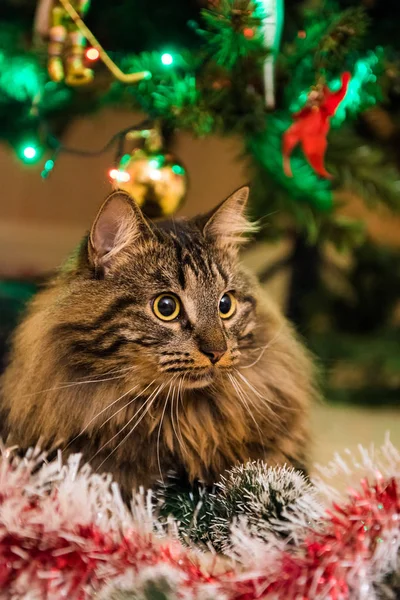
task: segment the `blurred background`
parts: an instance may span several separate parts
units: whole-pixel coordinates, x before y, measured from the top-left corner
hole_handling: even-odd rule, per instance
[[[131,192],[149,216],[192,215],[210,209],[240,185],[252,182],[250,213],[262,223],[260,233],[243,254],[243,260],[259,274],[262,284],[293,322],[320,362],[325,400],[313,410],[314,456],[322,463],[345,446],[382,442],[388,429],[395,444],[400,445],[400,47],[395,25],[400,20],[400,6],[394,0],[325,2],[222,0],[201,3],[195,0],[112,2],[101,0],[1,0],[0,13],[0,358],[3,370],[10,336],[27,302],[70,253],[88,229],[104,197],[116,186]]]

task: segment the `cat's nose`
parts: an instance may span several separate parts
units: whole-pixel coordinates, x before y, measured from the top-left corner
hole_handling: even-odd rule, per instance
[[[199,332],[197,340],[199,349],[210,361],[214,365],[219,362],[228,350],[227,342],[222,328],[211,328],[207,330]]]
[[[208,348],[200,348],[201,352],[208,357],[211,362],[213,365],[217,363],[223,357],[226,352],[226,349],[222,350],[212,350]]]

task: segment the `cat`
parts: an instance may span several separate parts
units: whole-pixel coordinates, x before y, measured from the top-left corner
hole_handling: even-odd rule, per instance
[[[116,190],[105,200],[86,239],[46,288],[35,296],[15,333],[8,366],[2,378],[2,433],[7,445],[15,444],[24,449],[39,444],[46,449],[62,448],[64,456],[79,451],[95,470],[112,473],[125,495],[140,486],[153,487],[172,470],[191,482],[200,480],[208,485],[216,482],[225,470],[238,463],[260,458],[272,465],[290,464],[307,472],[309,441],[309,406],[315,394],[312,360],[279,310],[263,295],[254,276],[240,264],[239,246],[255,228],[245,216],[249,187],[242,187],[208,214],[191,219],[179,218],[151,223],[127,194]]]

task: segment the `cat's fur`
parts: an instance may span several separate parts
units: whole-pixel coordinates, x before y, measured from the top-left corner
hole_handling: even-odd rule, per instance
[[[2,385],[3,438],[24,448],[40,443],[44,448],[64,448],[65,453],[80,451],[95,469],[111,472],[127,494],[136,485],[150,486],[171,469],[190,478],[212,483],[232,464],[262,457],[272,465],[287,463],[306,469],[308,445],[308,405],[314,394],[311,361],[290,327],[273,304],[263,297],[252,275],[239,264],[238,247],[242,234],[251,228],[244,213],[249,188],[242,188],[208,215],[189,220],[179,219],[153,224],[145,219],[136,204],[121,192],[115,192],[103,205],[87,239],[47,288],[36,296],[15,335],[10,360]],[[179,320],[164,323],[152,313],[152,302],[159,293],[173,291],[181,300],[183,310]],[[233,290],[238,302],[237,314],[223,322],[217,310],[222,293]],[[208,352],[226,352],[213,367]]]

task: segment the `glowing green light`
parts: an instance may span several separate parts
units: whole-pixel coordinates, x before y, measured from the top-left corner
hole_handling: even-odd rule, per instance
[[[376,98],[367,93],[366,86],[376,81],[376,77],[373,71],[373,66],[377,57],[371,52],[370,55],[360,59],[355,63],[353,75],[348,85],[347,92],[344,98],[338,107],[335,114],[332,119],[332,127],[339,127],[345,120],[348,115],[355,115],[365,104],[372,105],[376,103]]]
[[[181,165],[175,164],[172,166],[172,170],[175,174],[179,175],[183,175],[185,174],[185,170]]]
[[[120,166],[122,167],[126,165],[130,160],[131,156],[130,154],[124,154],[121,158],[120,162]]]
[[[338,127],[344,122],[347,117],[354,117],[358,112],[376,104],[377,98],[370,91],[368,86],[376,83],[377,79],[374,69],[379,62],[378,56],[371,51],[367,56],[359,59],[355,63],[352,76],[349,82],[345,96],[337,108],[331,120],[332,127]],[[293,100],[289,107],[289,112],[294,113],[305,107],[310,90],[308,89],[301,92],[298,97]],[[336,92],[341,89],[342,84],[341,79],[335,78],[327,84],[331,91]]]
[[[156,169],[160,167],[158,159],[153,159],[149,161],[149,167],[153,169]]]
[[[54,168],[54,164],[55,164],[53,160],[49,159],[50,160],[47,160],[44,166],[44,168],[48,171],[52,170]]]
[[[37,155],[37,150],[34,146],[28,145],[29,146],[25,146],[22,152],[24,158],[30,161],[31,160],[35,159]]]
[[[161,60],[162,64],[166,65],[167,66],[172,64],[173,62],[173,56],[169,53],[164,53],[163,55],[162,53]]]

